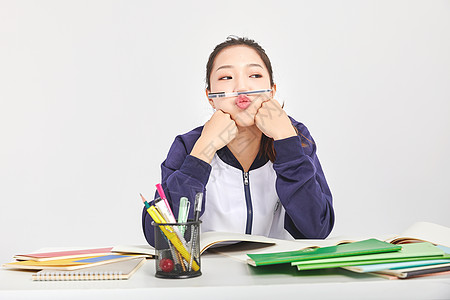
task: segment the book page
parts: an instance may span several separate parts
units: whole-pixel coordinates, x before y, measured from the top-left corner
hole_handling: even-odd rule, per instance
[[[428,222],[417,222],[411,226],[399,236],[392,241],[408,238],[417,239],[448,247],[450,247],[450,228],[436,224]]]
[[[200,243],[201,253],[202,253],[212,246],[219,246],[217,245],[223,246],[232,244],[240,242],[250,242],[266,244],[273,244],[278,243],[279,240],[266,237],[262,236],[245,234],[240,233],[220,232],[216,232],[210,231],[212,232],[205,232],[201,233],[200,239]]]

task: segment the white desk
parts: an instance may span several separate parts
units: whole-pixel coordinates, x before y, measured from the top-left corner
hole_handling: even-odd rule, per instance
[[[106,299],[144,299],[148,300],[157,299],[180,299],[184,300],[195,299],[246,299],[250,300],[267,299],[312,299],[450,299],[450,275],[446,275],[404,280],[389,280],[370,275],[356,274],[349,271],[334,269],[319,271],[298,272],[295,268],[288,265],[278,266],[273,266],[269,268],[255,268],[219,254],[205,253],[202,257],[202,276],[190,279],[159,279],[154,277],[155,268],[154,260],[148,260],[129,280],[117,281],[56,281],[36,282],[31,280],[31,273],[0,269],[0,299]]]

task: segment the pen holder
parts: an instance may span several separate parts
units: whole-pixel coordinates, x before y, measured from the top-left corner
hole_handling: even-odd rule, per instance
[[[155,232],[155,249],[156,259],[155,257],[156,271],[155,276],[159,278],[170,278],[175,279],[196,277],[201,275],[200,252],[200,225],[201,221],[189,221],[185,223],[158,223],[152,222]]]

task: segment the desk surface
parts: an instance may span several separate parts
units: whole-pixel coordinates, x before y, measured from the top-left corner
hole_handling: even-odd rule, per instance
[[[154,260],[149,260],[128,280],[116,281],[112,280],[98,281],[48,281],[42,282],[32,281],[30,272],[6,270],[0,270],[0,299],[154,299],[193,299],[241,299],[251,297],[255,299],[274,299],[278,296],[323,299],[323,298],[344,299],[450,299],[450,275],[446,275],[404,280],[389,280],[371,275],[359,274],[340,269],[335,269],[297,272],[295,268],[288,265],[273,266],[262,268],[254,268],[244,263],[222,255],[213,253],[205,253],[202,257],[202,276],[190,279],[160,279],[154,277],[155,269]]]

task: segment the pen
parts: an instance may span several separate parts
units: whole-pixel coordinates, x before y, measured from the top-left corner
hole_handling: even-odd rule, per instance
[[[201,192],[200,192],[195,195],[194,219],[196,223],[199,221],[202,204],[203,193]],[[193,231],[191,233],[191,246],[190,255],[189,268],[189,272],[193,267],[193,260],[195,248],[195,241],[197,238],[197,223],[194,227]]]
[[[229,93],[221,92],[213,93],[209,93],[208,96],[209,99],[218,98],[224,98],[237,96],[242,94],[247,95],[252,94],[256,94],[268,92],[273,91],[270,89],[265,89],[261,90],[258,90],[242,92],[235,92]]]
[[[180,201],[178,216],[178,223],[186,223],[188,218],[188,214],[190,207],[190,203],[186,197],[182,197],[181,196]],[[186,226],[181,226],[180,230],[182,235],[184,235],[186,228]]]
[[[164,202],[170,212],[170,213],[173,217],[173,213],[169,204],[166,197],[163,189],[161,184],[159,182],[156,186],[158,193],[160,196],[160,197]]]
[[[195,207],[194,218],[196,222],[198,222],[200,217],[201,207],[202,209],[202,202],[203,194],[204,193],[200,192],[196,194],[195,199]]]

